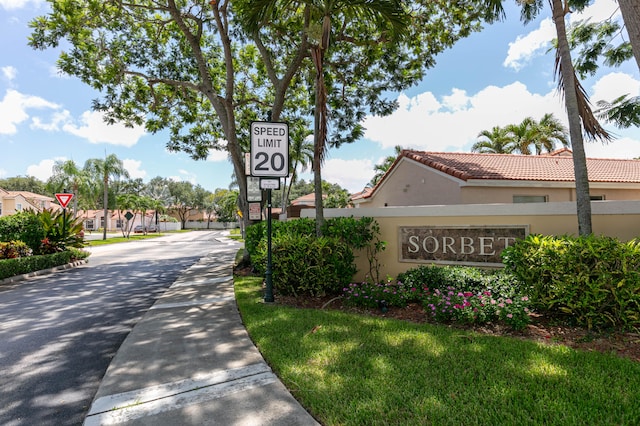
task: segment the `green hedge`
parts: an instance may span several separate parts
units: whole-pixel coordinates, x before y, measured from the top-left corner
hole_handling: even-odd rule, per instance
[[[43,223],[39,219],[38,215],[30,211],[24,211],[8,216],[0,217],[0,242],[22,241],[28,245],[34,253],[38,253],[41,245],[41,241],[45,238],[46,234]]]
[[[369,217],[358,218],[350,217],[338,217],[325,220],[322,229],[322,236],[329,238],[334,238],[347,246],[350,250],[349,258],[353,260],[357,250],[360,254],[366,256],[369,266],[368,276],[374,281],[380,281],[380,267],[377,256],[379,252],[385,249],[386,243],[379,240],[380,227],[374,219]],[[245,243],[245,247],[249,253],[252,265],[259,272],[263,273],[265,268],[267,229],[266,223],[260,222],[247,228]],[[271,233],[273,241],[283,236],[316,239],[316,225],[314,219],[303,218],[284,222],[278,221],[272,222]],[[348,268],[354,271],[349,278],[349,282],[357,270],[353,268]],[[291,265],[292,269],[298,265]]]
[[[276,236],[272,242],[272,280],[274,291],[283,295],[301,295],[318,296],[330,294],[339,294],[342,290],[351,280],[356,271],[353,252],[346,244],[337,238],[331,237],[320,237],[301,235],[285,235]],[[258,270],[263,274],[266,263],[266,243],[263,243],[255,258]]]
[[[629,242],[621,242],[615,238],[590,236],[586,237],[560,237],[531,235],[504,250],[502,255],[506,270],[514,274],[521,282],[537,310],[546,311],[555,315],[564,315],[575,320],[577,324],[590,328],[602,328],[613,327],[626,329],[640,327],[640,242],[633,240]]]
[[[0,280],[19,275],[47,269],[67,264],[71,262],[87,258],[90,254],[84,251],[73,249],[48,255],[40,255],[24,257],[12,259],[6,259],[0,260]]]

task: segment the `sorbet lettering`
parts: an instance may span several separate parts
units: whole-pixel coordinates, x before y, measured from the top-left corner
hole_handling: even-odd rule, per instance
[[[499,227],[400,227],[400,261],[407,261],[473,264],[501,264],[500,252],[515,242],[519,238],[524,238],[528,232],[528,226],[506,226]]]

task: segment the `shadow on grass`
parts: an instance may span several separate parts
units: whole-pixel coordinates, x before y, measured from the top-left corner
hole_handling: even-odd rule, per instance
[[[243,319],[252,338],[274,370],[305,407],[325,425],[396,424],[408,425],[513,424],[577,425],[590,424],[640,424],[640,363],[600,353],[578,351],[562,346],[552,346],[510,338],[482,335],[441,326],[418,324],[333,311],[308,310],[261,303],[260,279],[244,278],[236,282],[236,295]]]

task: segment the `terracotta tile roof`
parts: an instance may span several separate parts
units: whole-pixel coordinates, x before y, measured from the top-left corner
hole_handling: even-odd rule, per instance
[[[10,196],[15,197],[20,195],[27,199],[40,200],[44,200],[53,201],[54,199],[50,197],[43,195],[38,194],[27,191],[6,191]]]
[[[572,156],[566,154],[566,150],[560,155],[518,155],[496,154],[462,153],[442,153],[404,150],[398,159],[405,157],[465,181],[474,179],[485,180],[544,181],[570,182],[575,180]],[[589,158],[587,162],[589,181],[593,182],[626,183],[640,183],[640,160],[605,159]]]

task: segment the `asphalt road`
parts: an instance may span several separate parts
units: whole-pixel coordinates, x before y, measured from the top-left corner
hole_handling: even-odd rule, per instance
[[[0,426],[29,425],[81,425],[108,365],[129,332],[158,297],[168,288],[181,272],[213,249],[216,245],[225,244],[221,231],[197,231],[166,236],[134,242],[95,247],[87,265],[9,285],[0,286]]]

